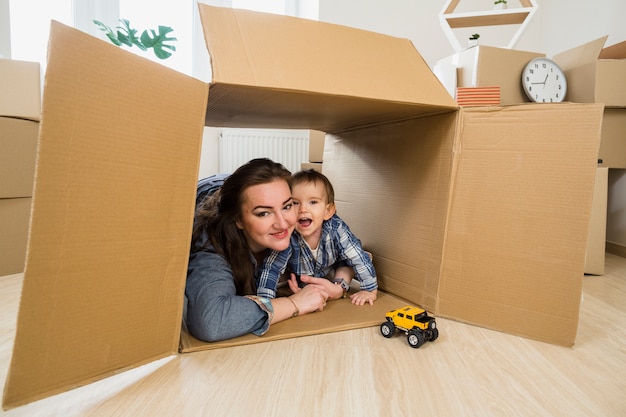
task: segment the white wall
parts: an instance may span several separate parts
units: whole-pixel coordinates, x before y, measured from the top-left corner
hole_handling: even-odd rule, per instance
[[[0,58],[10,58],[11,56],[10,26],[10,19],[9,0],[0,0]]]
[[[453,53],[454,51],[439,23],[439,14],[447,2],[440,0],[397,0],[385,2],[378,0],[319,0],[319,20],[364,29],[410,39],[431,68],[437,60]],[[515,46],[516,49],[545,53],[550,56],[608,34],[607,46],[626,39],[626,26],[623,21],[626,14],[626,3],[622,0],[535,0],[538,6],[537,11]],[[475,30],[481,33],[481,44],[497,46],[505,46],[509,39],[510,27],[501,26],[493,28],[479,28]],[[491,0],[466,0],[459,3],[457,10],[462,11],[462,4],[469,4],[473,8],[483,7],[490,8]],[[509,0],[509,9],[520,3],[515,0]]]

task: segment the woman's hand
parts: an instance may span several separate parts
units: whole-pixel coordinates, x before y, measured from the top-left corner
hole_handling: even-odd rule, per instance
[[[318,287],[322,291],[326,292],[328,295],[327,299],[331,299],[332,300],[342,298],[344,292],[341,286],[335,284],[331,282],[325,278],[321,278],[313,277],[306,275],[301,275],[300,278],[301,281],[306,284],[304,288],[299,288],[295,275],[292,273],[288,282],[290,288],[294,294],[310,286]]]
[[[317,311],[322,311],[326,305],[326,301],[330,298],[329,288],[320,281],[327,281],[327,280],[304,275],[300,277],[301,281],[306,284],[303,288],[299,287],[295,274],[291,273],[288,282],[289,287],[294,294],[288,297],[297,304],[300,314],[305,314]]]

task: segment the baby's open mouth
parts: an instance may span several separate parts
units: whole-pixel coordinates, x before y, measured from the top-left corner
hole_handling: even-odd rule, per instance
[[[307,227],[311,225],[312,221],[312,220],[307,218],[303,218],[298,220],[299,225],[303,227]]]

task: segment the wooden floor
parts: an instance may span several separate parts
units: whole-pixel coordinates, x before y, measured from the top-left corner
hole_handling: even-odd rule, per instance
[[[384,339],[377,327],[175,356],[106,379],[57,396],[4,412],[5,416],[133,416],[402,416],[449,417],[472,416],[585,416],[626,417],[626,259],[607,253],[605,275],[584,277],[584,294],[576,343],[573,348],[558,347],[439,318],[440,338],[417,349],[410,348],[403,337]],[[0,278],[0,380],[4,382],[11,353],[21,278],[16,275]]]

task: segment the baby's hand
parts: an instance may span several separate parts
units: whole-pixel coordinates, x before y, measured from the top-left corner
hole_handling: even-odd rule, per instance
[[[372,291],[360,291],[351,295],[350,294],[351,303],[357,305],[363,305],[368,303],[372,306],[377,298],[377,289]]]

